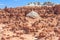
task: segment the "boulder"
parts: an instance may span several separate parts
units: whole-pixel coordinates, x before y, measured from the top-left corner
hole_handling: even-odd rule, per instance
[[[31,12],[26,15],[26,16],[34,18],[36,18],[40,17],[38,13],[34,11],[31,11]]]

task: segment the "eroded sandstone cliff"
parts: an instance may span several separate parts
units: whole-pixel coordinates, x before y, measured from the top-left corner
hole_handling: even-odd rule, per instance
[[[14,8],[5,8],[0,10],[0,40],[60,40],[60,5],[56,5],[56,6],[49,7],[45,6],[32,6],[34,7],[30,6],[26,6]],[[40,17],[34,18],[27,16],[26,15],[31,12],[32,11],[36,12],[39,16]]]

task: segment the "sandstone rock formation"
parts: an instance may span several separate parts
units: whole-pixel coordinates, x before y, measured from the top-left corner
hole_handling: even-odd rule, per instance
[[[60,9],[59,11],[60,7],[59,9],[60,5],[56,5],[51,7],[44,6],[40,7],[42,6],[36,6],[30,7],[32,6],[26,6],[13,8],[9,8],[1,9],[0,14],[0,40],[60,40]],[[32,17],[38,17],[36,18],[30,18]],[[33,9],[33,13],[32,11]],[[29,14],[29,18],[28,16]],[[32,14],[34,15],[31,15]]]

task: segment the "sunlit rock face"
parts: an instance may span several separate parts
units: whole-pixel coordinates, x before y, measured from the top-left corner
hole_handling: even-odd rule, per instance
[[[32,2],[27,4],[29,6],[36,6],[40,5],[40,2]]]
[[[57,5],[57,4],[50,2],[46,2],[42,3],[38,2],[31,2],[26,5],[28,6],[48,6],[49,7]]]
[[[49,6],[54,6],[55,4],[51,2],[46,2],[42,5]]]
[[[40,17],[38,13],[34,11],[31,11],[31,12],[26,15],[26,16],[34,18],[36,18]]]

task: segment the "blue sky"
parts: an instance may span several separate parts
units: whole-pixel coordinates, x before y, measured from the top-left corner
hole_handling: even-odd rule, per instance
[[[0,8],[4,8],[5,6],[10,7],[14,7],[23,6],[30,2],[37,2],[35,1],[40,2],[41,2],[41,3],[50,1],[51,2],[56,3],[60,3],[60,0],[0,0]]]

